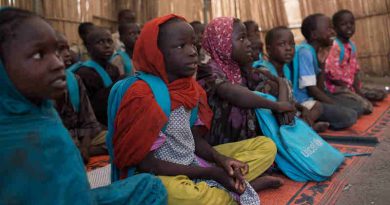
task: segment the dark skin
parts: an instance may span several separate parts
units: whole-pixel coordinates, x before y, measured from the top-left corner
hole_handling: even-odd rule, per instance
[[[260,102],[264,105],[270,105],[270,107],[263,107],[267,108],[272,109],[273,103],[276,106],[280,106],[281,109],[275,111],[282,112],[286,112],[290,111],[295,113],[295,108],[289,102],[285,101],[281,101],[277,102],[269,101],[265,99],[258,96],[248,89],[244,87],[239,85],[235,85],[228,83],[224,83],[218,88],[217,92],[220,96],[224,95],[230,98],[229,102],[233,104],[233,100],[242,103],[240,107],[244,107],[245,103],[251,103],[252,99],[256,102]],[[248,70],[248,66],[253,62],[251,44],[247,36],[246,29],[245,25],[239,21],[235,21],[233,25],[232,42],[232,59],[237,62],[240,67],[241,71],[243,75],[247,75]],[[275,177],[267,176],[260,176],[249,183],[257,191],[265,189],[270,187],[277,188],[283,184],[283,180],[279,178]],[[263,73],[271,79],[278,81],[279,87],[279,91],[285,93],[287,92],[287,87],[282,85],[285,83],[280,80],[275,79],[270,73]],[[242,102],[241,98],[242,99],[246,99],[247,102]],[[253,106],[248,108],[258,108]],[[225,91],[221,92],[221,90],[226,89]],[[234,97],[235,93],[237,95]]]
[[[140,33],[140,27],[135,23],[128,23],[130,24],[126,24],[126,29],[120,33],[120,41],[124,43],[126,52],[130,57],[132,57],[134,48],[136,41],[137,40]]]
[[[64,63],[65,67],[68,67],[72,65],[72,57],[70,51],[70,49],[68,41],[64,35],[60,33],[57,33],[57,40],[58,48],[58,52]]]
[[[136,14],[135,12],[130,10],[125,10],[127,11],[122,12],[122,14],[118,19],[118,24],[127,23],[135,23],[136,21]]]
[[[197,178],[212,179],[220,183],[229,190],[233,191],[237,193],[242,193],[245,189],[245,185],[243,181],[243,175],[248,172],[248,165],[240,161],[221,155],[216,151],[206,142],[202,136],[205,132],[203,127],[198,126],[192,129],[193,135],[195,142],[195,154],[200,157],[210,162],[214,162],[217,166],[207,168],[181,165],[160,160],[155,158],[153,152],[149,153],[143,161],[138,166],[139,170],[146,172],[152,172],[158,175],[172,176],[181,175],[185,175],[192,179]],[[197,66],[197,55],[194,36],[194,32],[191,26],[187,23],[183,21],[172,21],[172,20],[160,26],[159,41],[159,47],[164,56],[166,70],[169,82],[172,82],[178,79],[190,77],[195,74]]]
[[[269,56],[269,60],[274,66],[277,71],[278,75],[279,76],[284,78],[283,66],[291,62],[293,58],[295,51],[295,44],[294,37],[291,31],[287,29],[283,29],[276,33],[274,40],[270,44],[266,46]],[[302,113],[301,118],[316,130],[321,131],[329,126],[326,122],[325,124],[322,122],[314,123],[320,116],[322,113],[322,104],[318,103],[310,110],[301,105],[297,103],[295,105],[298,110]],[[283,91],[279,89],[279,99],[283,99],[287,100],[287,95],[283,96]]]
[[[348,43],[350,38],[354,35],[355,31],[355,19],[352,13],[346,13],[342,14],[338,21],[334,26],[337,36],[337,38],[341,40],[344,43]],[[353,86],[356,93],[363,97],[365,97],[363,93],[361,91],[359,84],[360,80],[357,72],[355,75]],[[337,84],[336,90],[343,90],[347,89],[347,88],[346,84],[342,81],[338,80],[334,80],[332,81],[336,86]]]
[[[220,85],[217,90],[217,93],[219,97],[229,102],[233,105],[244,109],[265,108],[273,110],[277,112],[284,112],[295,111],[295,107],[288,102],[275,102],[267,100],[255,94],[247,88],[243,86],[239,85],[233,84],[227,82]],[[232,58],[238,63],[241,69],[245,74],[246,70],[247,63],[253,61],[252,52],[249,41],[246,34],[246,30],[245,25],[241,23],[234,23],[233,32],[232,36],[233,40],[232,44],[233,44]]]
[[[251,42],[251,46],[252,52],[253,61],[255,61],[259,60],[259,54],[262,53],[263,53],[263,44],[260,40],[260,38],[256,36],[251,36],[253,37],[249,37],[249,41]]]
[[[201,43],[202,45],[202,38],[205,28],[204,24],[196,24],[192,26],[194,27],[193,28],[195,33],[195,44],[197,48],[198,52],[199,52],[202,46]]]
[[[107,151],[101,148],[102,147],[91,146],[91,136],[83,136],[79,147],[78,147],[81,153],[84,163],[88,163],[90,156],[95,156],[105,154],[107,154]],[[58,53],[66,67],[68,67],[73,64],[72,63],[71,59],[70,50],[67,38],[62,34],[61,33],[57,33],[57,37]],[[61,97],[57,98],[55,102],[56,102],[57,106],[62,107],[64,102],[64,100],[66,97],[65,92]]]
[[[113,42],[112,37],[109,31],[105,29],[98,27],[93,28],[87,36],[86,47],[90,55],[91,59],[95,61],[103,67],[106,67],[114,51],[114,46]]]
[[[334,36],[334,32],[332,28],[331,22],[329,18],[325,16],[317,17],[317,26],[316,30],[312,31],[310,39],[308,39],[308,43],[313,46],[317,54],[318,61],[320,65],[319,65],[322,71],[317,77],[317,86],[309,86],[307,87],[309,94],[317,100],[325,103],[332,104],[336,103],[331,98],[326,95],[324,87],[325,76],[324,69],[325,61],[329,53],[329,48],[333,42],[332,37]]]
[[[250,37],[254,36],[259,37],[260,37],[260,32],[259,27],[257,23],[253,23],[249,24],[249,25],[247,29],[247,35]]]
[[[55,32],[50,25],[39,17],[32,17],[20,23],[13,31],[14,35],[1,44],[0,53],[3,58],[5,67],[10,79],[21,94],[35,104],[39,104],[46,99],[55,99],[64,94],[66,90],[65,68],[63,63],[57,53],[57,41]]]

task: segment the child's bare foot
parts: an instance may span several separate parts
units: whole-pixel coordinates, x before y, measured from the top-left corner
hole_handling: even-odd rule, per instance
[[[330,124],[331,123],[325,122],[318,122],[313,125],[313,129],[317,132],[323,132],[327,130],[329,128]]]
[[[256,192],[266,189],[271,188],[275,189],[278,188],[284,184],[284,180],[278,177],[268,176],[261,176],[251,181],[250,184],[254,189]]]

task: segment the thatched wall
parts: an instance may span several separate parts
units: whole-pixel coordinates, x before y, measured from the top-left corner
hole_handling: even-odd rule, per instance
[[[116,16],[119,9],[129,8],[136,11],[138,22],[143,23],[155,17],[170,13],[175,13],[186,17],[189,21],[198,20],[206,22],[215,17],[222,16],[234,16],[244,20],[251,19],[259,23],[263,38],[266,31],[275,26],[282,25],[289,26],[294,33],[297,42],[303,40],[300,30],[301,18],[313,13],[320,12],[330,16],[339,9],[349,9],[354,13],[357,19],[356,24],[356,34],[353,38],[357,45],[359,60],[363,71],[378,75],[390,74],[390,0],[0,0],[1,5],[9,5],[32,10],[47,18],[56,29],[65,33],[72,43],[80,43],[77,33],[78,24],[87,20],[114,30],[116,29]]]

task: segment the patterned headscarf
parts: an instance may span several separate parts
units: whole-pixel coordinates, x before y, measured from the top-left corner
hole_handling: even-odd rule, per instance
[[[225,74],[228,80],[235,84],[241,84],[242,80],[240,68],[237,62],[232,59],[232,38],[234,18],[232,17],[220,17],[212,20],[206,27],[202,43],[203,48],[210,54],[211,58],[220,68]]]

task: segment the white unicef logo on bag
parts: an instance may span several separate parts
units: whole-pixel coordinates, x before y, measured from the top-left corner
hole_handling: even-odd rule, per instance
[[[301,151],[302,155],[306,157],[307,158],[309,157],[315,152],[323,145],[323,142],[321,140],[317,139],[313,139],[310,143],[308,147]]]

